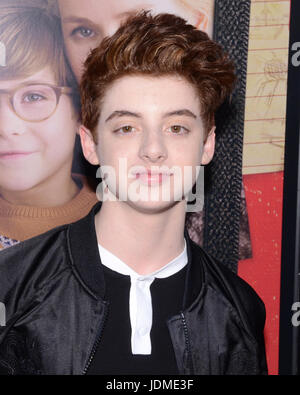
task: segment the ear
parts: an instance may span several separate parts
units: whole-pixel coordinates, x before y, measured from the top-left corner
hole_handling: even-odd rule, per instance
[[[204,165],[208,164],[212,159],[214,154],[215,146],[215,131],[216,127],[214,126],[213,126],[208,135],[204,144],[203,149],[202,159],[201,164]]]
[[[85,128],[82,124],[79,129],[79,132],[83,153],[87,161],[93,165],[97,165],[100,164],[96,149],[96,145],[93,138],[92,134],[89,129]]]

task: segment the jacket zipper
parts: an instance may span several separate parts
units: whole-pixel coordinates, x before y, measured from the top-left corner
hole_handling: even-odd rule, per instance
[[[185,316],[183,312],[181,312],[181,319],[183,324],[185,340],[185,344],[187,352],[188,362],[188,364],[190,369],[190,373],[191,375],[195,374],[192,372],[194,371],[193,366],[191,354],[190,349],[190,342],[189,337],[186,320]]]
[[[91,352],[87,363],[84,369],[82,374],[85,376],[92,362],[95,355],[100,342],[102,337],[103,331],[107,319],[108,313],[109,302],[105,302],[104,301],[105,305],[104,317],[101,323],[99,328],[98,335],[95,341]]]

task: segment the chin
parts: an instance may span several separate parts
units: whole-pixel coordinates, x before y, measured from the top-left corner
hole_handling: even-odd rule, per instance
[[[176,206],[179,205],[185,206],[186,202],[184,196],[182,196],[182,192],[178,190],[176,194],[174,191],[166,191],[170,193],[167,194],[168,198],[163,198],[159,190],[154,191],[152,196],[149,192],[149,189],[142,189],[136,194],[132,189],[131,191],[125,190],[115,190],[111,187],[107,188],[105,193],[103,196],[102,186],[97,191],[97,196],[100,201],[120,202],[120,203],[128,206],[135,211],[146,214],[156,214],[166,212]]]
[[[126,204],[127,204],[133,209],[138,212],[145,214],[158,214],[169,211],[171,209],[177,205],[183,203],[179,201],[152,201],[154,202],[148,201],[138,201],[134,202],[130,201],[127,201]]]
[[[0,190],[4,191],[4,190],[11,193],[24,193],[27,191],[31,190],[36,184],[37,183],[30,180],[23,179],[19,179],[21,180],[10,180],[10,182],[1,182],[0,180]]]

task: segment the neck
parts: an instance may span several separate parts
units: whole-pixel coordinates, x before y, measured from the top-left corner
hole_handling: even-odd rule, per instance
[[[182,252],[184,248],[185,201],[178,202],[172,207],[162,212],[150,213],[140,212],[134,209],[124,202],[119,201],[115,202],[105,201],[102,205],[101,209],[95,218],[95,223],[98,242],[105,248],[115,255],[138,273],[142,275],[150,274],[164,266]]]
[[[48,208],[61,206],[66,204],[75,197],[79,190],[76,184],[72,178],[69,170],[67,175],[62,172],[57,172],[54,176],[50,176],[47,180],[31,188],[24,191],[6,191],[0,189],[0,193],[3,199],[10,203],[10,204],[42,208],[43,206]]]

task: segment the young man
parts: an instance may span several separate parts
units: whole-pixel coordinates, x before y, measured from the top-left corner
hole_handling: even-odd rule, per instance
[[[81,85],[83,125],[80,132],[84,154],[92,164],[100,163],[105,184],[102,193],[103,203],[96,206],[87,217],[73,224],[61,227],[5,251],[0,257],[0,301],[6,306],[7,324],[0,331],[0,367],[7,373],[75,374],[263,374],[267,372],[263,334],[265,312],[263,302],[245,282],[210,258],[201,248],[191,241],[184,227],[187,194],[196,180],[198,167],[211,161],[214,149],[214,112],[231,90],[234,80],[233,66],[216,43],[180,18],[165,13],[154,17],[145,12],[129,19],[111,38],[105,39],[88,57]],[[187,169],[192,170],[190,178],[181,177]]]
[[[47,1],[49,11],[60,17],[66,53],[70,64],[78,82],[80,82],[83,71],[83,64],[91,50],[99,45],[103,38],[113,34],[119,26],[128,16],[145,9],[150,10],[155,14],[160,13],[170,13],[175,14],[183,18],[191,24],[212,36],[213,24],[214,1],[208,0],[128,0],[124,1],[116,0],[84,0],[44,0]],[[241,219],[239,239],[239,260],[251,257],[251,242],[249,233],[248,218],[244,194],[242,190],[241,208],[242,212]],[[204,224],[203,221],[203,211],[199,210],[188,214],[186,217],[186,227],[192,240],[201,246],[203,243]],[[82,166],[82,159],[75,156],[75,160]],[[93,166],[90,171],[94,171]]]

